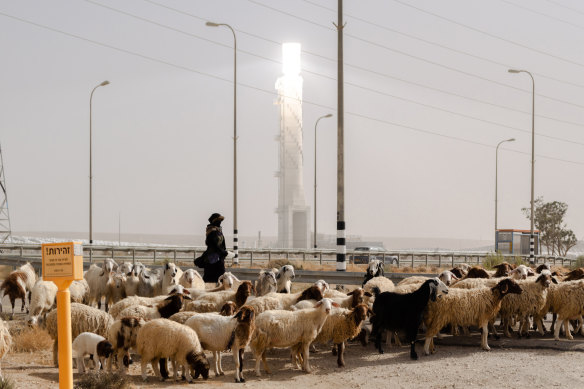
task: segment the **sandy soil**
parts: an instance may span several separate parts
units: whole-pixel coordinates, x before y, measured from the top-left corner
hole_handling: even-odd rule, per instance
[[[252,371],[254,362],[251,354],[247,351],[244,372],[247,382],[243,384],[234,384],[234,365],[230,355],[223,355],[223,365],[226,375],[216,378],[212,372],[208,381],[196,380],[197,387],[251,387],[260,389],[277,387],[320,388],[327,387],[354,388],[545,388],[553,387],[572,388],[584,388],[584,370],[582,366],[584,359],[584,340],[581,336],[572,341],[560,341],[533,339],[489,341],[493,349],[490,353],[478,349],[479,340],[477,333],[470,338],[448,339],[459,344],[455,346],[437,344],[437,353],[430,356],[421,356],[418,361],[410,361],[408,347],[386,349],[385,354],[378,354],[370,343],[366,348],[356,343],[348,344],[345,356],[346,368],[336,367],[336,357],[332,356],[329,349],[321,346],[319,352],[311,354],[312,374],[306,374],[292,367],[286,350],[273,350],[269,353],[268,362],[273,371],[270,376],[262,372],[263,376],[258,378]],[[17,382],[19,388],[32,387],[37,389],[58,387],[58,370],[50,366],[52,352],[44,351],[36,354],[23,353],[9,354],[2,362],[3,373]],[[131,382],[138,388],[164,388],[189,386],[187,383],[169,381],[161,383],[150,374],[148,383],[142,383],[139,374],[139,364],[133,364],[130,370]]]

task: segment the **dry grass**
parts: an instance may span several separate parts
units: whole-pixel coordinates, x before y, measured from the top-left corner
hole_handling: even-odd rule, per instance
[[[94,372],[89,372],[77,381],[74,386],[75,389],[99,389],[103,388],[112,389],[124,389],[135,388],[129,381],[128,377],[122,374],[118,373]]]
[[[52,349],[53,344],[53,340],[45,330],[37,327],[29,328],[31,327],[23,327],[19,329],[15,329],[15,333],[13,335],[13,350],[17,352],[29,352]]]
[[[11,378],[3,376],[0,376],[0,389],[16,389],[17,387],[15,383]]]

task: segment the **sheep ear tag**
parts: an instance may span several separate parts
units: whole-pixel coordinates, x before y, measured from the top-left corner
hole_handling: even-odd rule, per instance
[[[334,302],[332,302],[332,306],[337,308],[341,307],[340,306],[338,303]]]

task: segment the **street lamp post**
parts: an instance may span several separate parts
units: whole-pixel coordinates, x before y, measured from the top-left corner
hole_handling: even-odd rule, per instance
[[[234,190],[233,205],[234,212],[233,219],[233,226],[234,230],[233,237],[233,245],[234,255],[233,264],[238,264],[238,240],[237,217],[237,142],[237,122],[236,117],[237,107],[236,103],[237,89],[237,44],[235,31],[229,24],[221,23],[216,23],[208,21],[205,25],[212,27],[224,26],[229,28],[233,34],[234,44],[234,71],[233,82],[234,86],[233,99],[233,129],[234,133],[233,136],[234,164],[233,186]]]
[[[497,234],[497,230],[498,226],[497,222],[498,204],[498,151],[499,147],[502,143],[515,141],[515,138],[509,138],[511,139],[504,140],[498,143],[496,147],[496,168],[495,189],[495,234]]]
[[[105,86],[109,84],[109,81],[106,80],[101,83],[93,88],[90,95],[90,115],[89,128],[90,132],[89,145],[89,243],[91,244],[93,243],[92,234],[92,102],[93,94],[96,89],[101,86]]]
[[[530,263],[535,264],[534,245],[534,179],[534,153],[535,135],[534,128],[535,94],[535,84],[533,75],[529,71],[525,70],[509,69],[508,72],[511,73],[524,73],[528,74],[531,78],[532,82],[532,139],[531,162],[531,211],[530,242]]]
[[[332,117],[332,114],[328,114],[318,118],[315,124],[315,128],[314,151],[314,159],[315,157],[314,164],[314,249],[318,248],[317,247],[317,126],[320,120],[324,118],[328,118]]]

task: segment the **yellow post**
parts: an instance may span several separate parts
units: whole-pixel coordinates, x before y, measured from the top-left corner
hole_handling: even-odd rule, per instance
[[[58,286],[57,299],[58,338],[59,383],[59,389],[73,389],[72,353],[71,313],[69,285],[73,282],[67,279],[66,281],[52,281]]]
[[[69,242],[65,243],[42,244],[42,272],[44,280],[54,282],[58,288],[57,297],[58,350],[59,374],[59,389],[73,389],[72,354],[71,309],[69,287],[73,280],[79,280],[83,278],[83,250],[82,245],[78,242]]]

